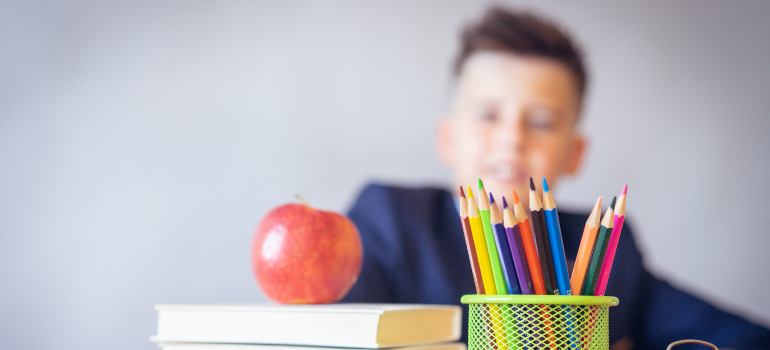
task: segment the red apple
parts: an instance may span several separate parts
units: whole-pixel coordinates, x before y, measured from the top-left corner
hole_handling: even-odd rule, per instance
[[[256,279],[266,296],[273,301],[286,304],[316,304],[337,302],[344,297],[356,281],[362,267],[363,251],[360,236],[354,224],[346,217],[334,212],[318,210],[303,204],[287,204],[271,210],[262,220],[256,229],[252,249],[252,263]]]

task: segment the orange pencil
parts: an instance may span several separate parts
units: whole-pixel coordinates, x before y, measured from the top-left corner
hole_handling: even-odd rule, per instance
[[[484,294],[484,288],[483,283],[481,280],[482,277],[472,234],[472,230],[470,225],[470,221],[468,215],[468,202],[462,187],[460,185],[460,194],[461,198],[460,203],[460,214],[462,226],[470,261],[474,281],[477,294]]]
[[[528,217],[519,199],[515,190],[513,190],[514,208],[514,213],[520,233],[525,251],[526,258],[530,270],[530,274],[535,292],[538,295],[546,295],[547,293],[545,286],[542,269],[540,261],[534,240]]]
[[[575,262],[570,282],[572,290],[578,296],[583,285],[587,269],[600,224],[601,206],[602,197],[599,197],[592,212],[587,220]]]
[[[485,294],[497,295],[497,291],[494,278],[492,274],[492,269],[487,248],[486,238],[485,238],[478,207],[469,186],[467,189],[468,200],[467,201],[470,226],[479,263],[479,268],[481,272],[481,277],[484,288]]]

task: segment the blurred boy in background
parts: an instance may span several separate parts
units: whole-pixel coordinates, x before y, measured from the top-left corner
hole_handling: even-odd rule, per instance
[[[528,209],[529,178],[547,178],[553,188],[561,177],[575,174],[579,169],[587,143],[577,128],[587,83],[587,77],[581,54],[569,38],[556,26],[536,16],[492,8],[480,22],[466,28],[454,71],[456,85],[451,109],[437,126],[437,147],[440,160],[451,169],[455,186],[451,192],[433,188],[409,189],[373,184],[364,189],[349,214],[361,233],[365,251],[362,275],[344,301],[459,304],[462,294],[476,294],[456,202],[459,198],[459,186],[473,186],[481,177],[488,192],[511,198],[514,188]],[[664,349],[673,341],[690,338],[706,340],[720,347],[743,349],[770,349],[770,330],[724,312],[656,278],[645,270],[631,230],[624,227],[606,294],[620,298],[619,306],[610,308],[610,340],[613,349]],[[588,214],[559,211],[566,258],[574,260]]]

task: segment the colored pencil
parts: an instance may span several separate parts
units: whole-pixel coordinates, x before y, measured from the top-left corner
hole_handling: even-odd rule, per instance
[[[597,283],[595,294],[597,296],[603,296],[606,290],[607,285],[617,247],[622,230],[625,214],[625,207],[627,188],[625,184],[614,209],[614,225],[605,257],[602,266],[599,279]]]
[[[460,216],[465,240],[467,248],[475,286],[477,294],[484,294],[484,289],[477,255],[472,233],[472,230],[470,226],[470,221],[468,215],[468,203],[463,189],[460,185]]]
[[[511,236],[507,219],[509,212],[503,196],[503,212],[500,211],[498,204],[494,202],[494,198],[490,192],[491,220],[494,225],[496,233],[496,237],[500,237],[498,249],[506,252],[505,256],[506,262],[503,266],[511,272],[507,277],[512,288],[517,288],[510,294],[529,294],[529,288],[523,276],[523,272],[517,264],[517,251],[515,251],[513,246],[515,238]],[[508,348],[519,348],[518,340],[524,340],[524,336],[517,325],[521,324],[522,316],[517,314],[514,321],[511,314],[506,314],[504,318],[505,320],[505,336],[508,341]],[[501,252],[501,259],[504,255]],[[503,242],[507,242],[507,247]],[[498,349],[503,348],[498,346]]]
[[[600,275],[600,271],[606,252],[606,248],[609,242],[610,236],[613,227],[613,212],[617,197],[614,197],[602,220],[592,255],[583,289],[580,295],[593,296],[595,292],[597,282]]]
[[[496,243],[507,288],[508,288],[508,294],[527,294],[526,285],[520,285],[520,277],[517,276],[519,272],[514,260],[516,258],[512,254],[510,237],[506,233],[506,229],[503,224],[503,216],[492,194],[490,192],[490,222],[494,231],[495,243]]]
[[[495,295],[497,292],[488,253],[487,246],[477,205],[470,187],[468,187],[468,212],[470,225],[479,263],[479,268],[481,272],[482,281],[484,288],[485,294]]]
[[[522,294],[534,294],[532,280],[526,254],[522,240],[522,233],[515,217],[503,196],[504,214],[504,223],[506,235],[507,235],[513,260]]]
[[[571,287],[569,281],[566,260],[557,209],[551,193],[549,190],[546,179],[543,177],[543,207],[547,230],[550,243],[555,275],[560,295],[571,295]]]
[[[529,205],[532,218],[532,224],[542,270],[545,287],[548,295],[559,294],[554,272],[553,259],[551,259],[551,252],[550,241],[548,235],[542,202],[537,192],[532,178],[530,176],[530,200]]]
[[[516,191],[514,189],[513,193],[514,205],[513,216],[517,223],[520,233],[525,251],[526,257],[535,294],[540,295],[546,295],[547,293],[543,277],[543,273],[535,242],[527,214],[518,198]]]
[[[547,231],[551,247],[551,253],[554,265],[554,272],[560,296],[561,295],[571,295],[571,287],[569,279],[562,237],[557,209],[545,177],[543,177],[543,206],[546,223]],[[568,305],[565,305],[562,312],[564,330],[562,334],[568,335],[567,342],[570,348],[577,349],[577,338],[574,324],[575,316],[573,315],[574,309]]]
[[[585,225],[583,234],[573,269],[570,281],[572,292],[579,294],[584,283],[587,269],[589,264],[591,252],[593,251],[595,241],[600,224],[601,214],[601,204],[602,198],[599,197]]]
[[[557,284],[555,278],[555,273],[553,263],[551,256],[551,250],[541,197],[537,192],[532,177],[530,177],[530,198],[529,207],[532,218],[532,224],[534,231],[534,236],[536,241],[543,274],[543,278],[547,295],[558,295],[559,293]],[[550,307],[546,306],[544,310],[544,319],[546,331],[549,335],[549,348],[556,348],[556,334],[561,334],[560,328],[557,323],[552,322],[557,316]]]
[[[478,206],[487,247],[489,258],[497,294],[507,294],[507,287],[500,260],[494,237],[494,233],[490,222],[489,201],[481,179],[479,179],[479,189],[480,193],[478,198],[479,206]]]

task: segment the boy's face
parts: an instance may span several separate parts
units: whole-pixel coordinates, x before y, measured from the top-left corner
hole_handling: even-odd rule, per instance
[[[467,60],[460,75],[452,112],[440,122],[437,131],[438,150],[441,161],[452,169],[456,186],[470,186],[476,193],[478,178],[482,179],[486,190],[495,194],[498,201],[502,195],[512,203],[512,189],[516,190],[526,209],[529,201],[529,176],[533,177],[537,190],[542,191],[542,177],[546,177],[552,188],[561,176],[575,173],[579,167],[585,143],[575,126],[579,112],[580,99],[572,73],[563,64],[544,58],[524,57],[504,52],[481,52],[473,55]]]

